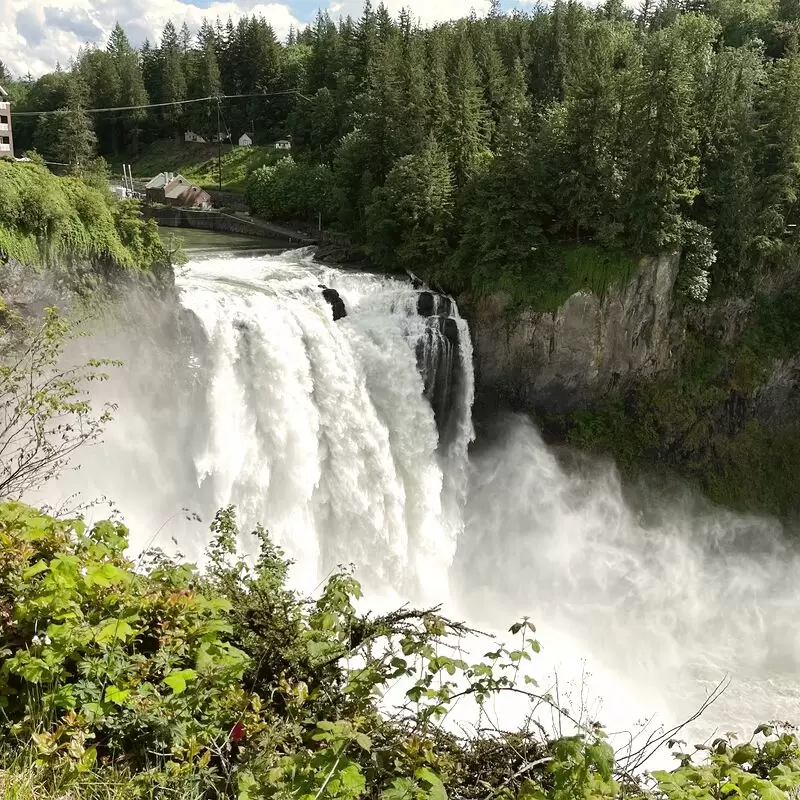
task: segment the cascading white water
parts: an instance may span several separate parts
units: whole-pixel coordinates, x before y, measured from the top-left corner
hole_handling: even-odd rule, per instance
[[[711,686],[730,673],[733,685],[698,725],[703,732],[724,721],[726,730],[776,717],[800,720],[800,630],[793,624],[800,597],[797,554],[783,541],[779,527],[771,522],[655,499],[646,518],[630,510],[611,466],[565,470],[523,417],[502,418],[480,439],[471,458],[472,351],[466,324],[452,311],[459,334],[452,414],[442,443],[417,363],[442,368],[455,351],[417,310],[418,295],[407,282],[320,266],[304,251],[275,256],[205,259],[190,264],[178,280],[181,303],[190,318],[189,334],[173,338],[156,328],[107,335],[98,354],[121,358],[130,366],[104,390],[121,405],[104,444],[84,452],[82,470],[59,481],[57,502],[79,487],[84,498],[112,497],[134,532],[134,547],[167,544],[173,535],[184,553],[198,557],[206,541],[205,527],[182,519],[181,507],[200,512],[205,522],[218,507],[233,503],[246,526],[262,522],[296,562],[293,580],[311,591],[335,564],[352,562],[374,601],[442,602],[477,625],[501,630],[524,613],[539,623],[544,650],[542,669],[580,677],[585,659],[591,697],[605,697],[599,718],[609,726],[627,726],[656,712],[667,723],[692,713]],[[319,284],[338,290],[348,315],[335,322]]]

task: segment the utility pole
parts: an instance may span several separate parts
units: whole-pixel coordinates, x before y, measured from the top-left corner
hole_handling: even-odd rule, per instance
[[[220,110],[221,100],[219,96],[217,98],[217,132],[218,154],[218,176],[219,190],[222,191],[222,179],[221,156],[221,141],[220,118]]]

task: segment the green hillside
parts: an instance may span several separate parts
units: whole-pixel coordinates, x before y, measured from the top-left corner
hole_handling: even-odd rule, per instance
[[[202,144],[179,142],[172,140],[159,140],[147,146],[136,157],[118,157],[110,160],[113,172],[121,176],[123,163],[130,164],[134,179],[148,180],[164,170],[179,173],[203,188],[219,188],[218,169],[218,146],[214,144]],[[266,147],[252,147],[248,148],[223,145],[221,154],[222,190],[244,192],[246,179],[252,170],[264,164],[276,161],[282,153]]]

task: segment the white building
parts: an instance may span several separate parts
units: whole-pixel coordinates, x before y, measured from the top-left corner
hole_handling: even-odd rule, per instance
[[[202,136],[191,131],[185,131],[185,142],[206,143],[206,139]]]
[[[253,141],[251,137],[246,133],[245,133],[239,138],[238,143],[240,147],[250,147],[253,145]]]
[[[12,127],[11,122],[11,110],[10,99],[4,88],[0,85],[0,155],[13,157],[14,152]]]
[[[276,150],[291,150],[291,142],[287,139],[282,139],[275,142],[274,146]]]

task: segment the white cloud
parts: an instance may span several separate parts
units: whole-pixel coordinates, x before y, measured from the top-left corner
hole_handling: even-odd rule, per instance
[[[246,0],[239,2],[213,1],[202,9],[180,0],[46,0],[0,0],[0,37],[3,47],[0,57],[13,74],[23,75],[29,72],[36,76],[53,69],[57,62],[67,65],[82,45],[89,44],[104,46],[115,23],[119,21],[135,44],[140,44],[146,37],[152,41],[158,38],[167,20],[172,19],[178,29],[185,21],[195,31],[203,18],[227,20],[229,16],[235,20],[243,14],[261,14],[270,22],[279,38],[285,37],[291,26],[297,27],[303,24],[293,13],[288,5],[278,2],[263,3]]]
[[[35,77],[55,68],[57,61],[66,67],[82,45],[88,44],[104,46],[115,23],[119,21],[137,46],[146,38],[157,40],[167,20],[172,19],[178,29],[185,21],[195,31],[203,18],[227,20],[229,16],[235,20],[244,14],[261,14],[270,22],[279,38],[284,38],[292,26],[297,28],[312,20],[314,15],[297,14],[287,3],[252,0],[214,0],[200,8],[182,0],[0,0],[0,41],[3,47],[0,57],[10,70],[19,76],[29,72]],[[481,16],[489,9],[489,0],[384,0],[388,9],[395,18],[405,5],[425,25],[466,16],[472,9]],[[328,8],[334,18],[349,15],[359,18],[364,0],[333,0]]]
[[[397,18],[402,8],[410,9],[412,16],[420,21],[422,25],[427,26],[440,22],[452,20],[467,16],[474,10],[477,16],[483,16],[490,10],[490,0],[384,0],[384,5],[393,17]],[[335,19],[349,15],[355,19],[360,17],[363,7],[363,0],[341,0],[331,4],[328,9],[331,16]],[[373,9],[377,7],[379,0],[372,0]]]

